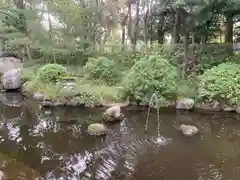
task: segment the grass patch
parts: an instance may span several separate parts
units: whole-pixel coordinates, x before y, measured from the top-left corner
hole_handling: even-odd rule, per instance
[[[121,88],[116,87],[112,87],[104,85],[98,85],[88,81],[89,82],[84,82],[84,80],[80,81],[78,81],[74,89],[72,90],[66,89],[60,84],[62,83],[50,84],[46,84],[38,80],[33,78],[31,81],[27,82],[24,88],[26,92],[34,93],[38,92],[44,94],[46,98],[54,101],[58,101],[63,103],[67,103],[69,100],[73,100],[78,102],[79,104],[83,104],[88,107],[103,104],[117,102],[121,101],[120,95],[121,89]]]

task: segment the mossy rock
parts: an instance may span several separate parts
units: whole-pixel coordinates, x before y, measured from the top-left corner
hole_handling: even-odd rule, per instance
[[[98,123],[92,123],[94,124],[90,124],[88,127],[88,130],[87,130],[89,134],[95,136],[99,136],[108,134],[109,130],[108,129],[104,124]]]
[[[117,105],[115,106],[109,107],[103,114],[103,120],[107,122],[112,122],[116,121],[123,120],[124,116],[121,112],[121,107]]]

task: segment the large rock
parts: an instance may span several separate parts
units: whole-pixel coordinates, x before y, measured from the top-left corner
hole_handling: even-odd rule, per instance
[[[239,106],[238,107],[237,106],[235,110],[236,112],[236,113],[240,114],[240,106]]]
[[[185,98],[177,100],[176,105],[176,109],[183,110],[189,110],[193,109],[194,105],[194,100],[189,98]]]
[[[4,73],[2,77],[2,81],[4,89],[9,90],[13,89],[17,89],[21,87],[21,76],[20,69],[14,69],[10,70]]]
[[[105,121],[110,122],[116,121],[117,120],[121,120],[125,117],[124,116],[121,112],[121,107],[117,105],[116,105],[114,106],[113,106],[109,108],[104,112],[103,116]]]
[[[3,171],[0,170],[0,180],[6,180],[6,177]]]
[[[70,90],[73,90],[75,87],[77,83],[77,80],[74,78],[65,78],[63,81],[63,88]]]
[[[199,131],[199,130],[196,126],[190,125],[181,124],[180,126],[180,130],[184,135],[188,136],[192,136],[198,133]]]
[[[37,92],[33,94],[33,99],[40,101],[41,101],[45,99],[45,95],[43,93],[39,93]]]
[[[99,135],[104,135],[108,133],[108,131],[107,127],[103,124],[97,123],[92,123],[94,124],[90,124],[88,127],[88,132],[90,135],[101,136]]]
[[[22,66],[22,61],[19,59],[12,57],[1,57],[0,60],[0,73],[3,74],[8,71],[14,69],[22,69],[23,65]]]

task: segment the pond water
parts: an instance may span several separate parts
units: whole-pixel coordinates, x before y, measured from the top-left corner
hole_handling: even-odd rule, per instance
[[[38,179],[65,180],[146,180],[146,179],[157,180],[238,180],[240,176],[240,122],[238,116],[233,114],[202,114],[187,112],[169,112],[163,109],[160,113],[160,131],[162,142],[157,142],[157,115],[155,111],[151,113],[149,121],[148,134],[144,134],[144,127],[147,114],[147,109],[142,108],[137,110],[123,110],[128,119],[109,126],[111,133],[105,137],[92,137],[87,135],[85,122],[100,119],[103,109],[85,109],[71,108],[41,109],[37,103],[25,100],[20,94],[14,93],[0,94],[0,169],[7,174],[8,178],[15,180],[21,179],[28,180]],[[197,126],[201,130],[198,135],[191,137],[187,137],[181,134],[177,128],[180,123],[189,123]]]

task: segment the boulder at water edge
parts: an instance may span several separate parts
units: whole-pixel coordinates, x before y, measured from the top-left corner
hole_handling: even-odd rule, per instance
[[[240,114],[240,106],[239,106],[235,109],[236,113]]]
[[[193,99],[185,98],[184,99],[180,99],[176,101],[176,109],[181,110],[191,110],[194,106],[194,100]]]
[[[40,101],[41,101],[45,99],[45,95],[43,93],[39,93],[37,92],[33,94],[33,99]]]
[[[3,74],[8,71],[14,69],[22,69],[22,65],[23,67],[21,60],[13,57],[1,57],[0,60],[0,73]]]
[[[199,129],[195,126],[182,124],[180,126],[180,130],[184,135],[188,136],[192,136],[198,133],[199,131]]]
[[[6,178],[6,177],[3,171],[0,170],[0,180],[5,180]]]
[[[121,107],[117,105],[116,105],[114,106],[113,106],[109,108],[104,112],[103,116],[105,121],[110,122],[112,122],[118,120],[122,120],[124,116],[123,115],[121,112]]]
[[[3,74],[2,79],[2,81],[4,89],[8,90],[17,89],[21,87],[21,76],[20,69],[11,69],[13,70],[9,70]]]
[[[97,136],[104,135],[108,133],[108,131],[107,127],[103,124],[97,123],[92,123],[94,124],[90,124],[88,127],[88,133],[91,135]]]

